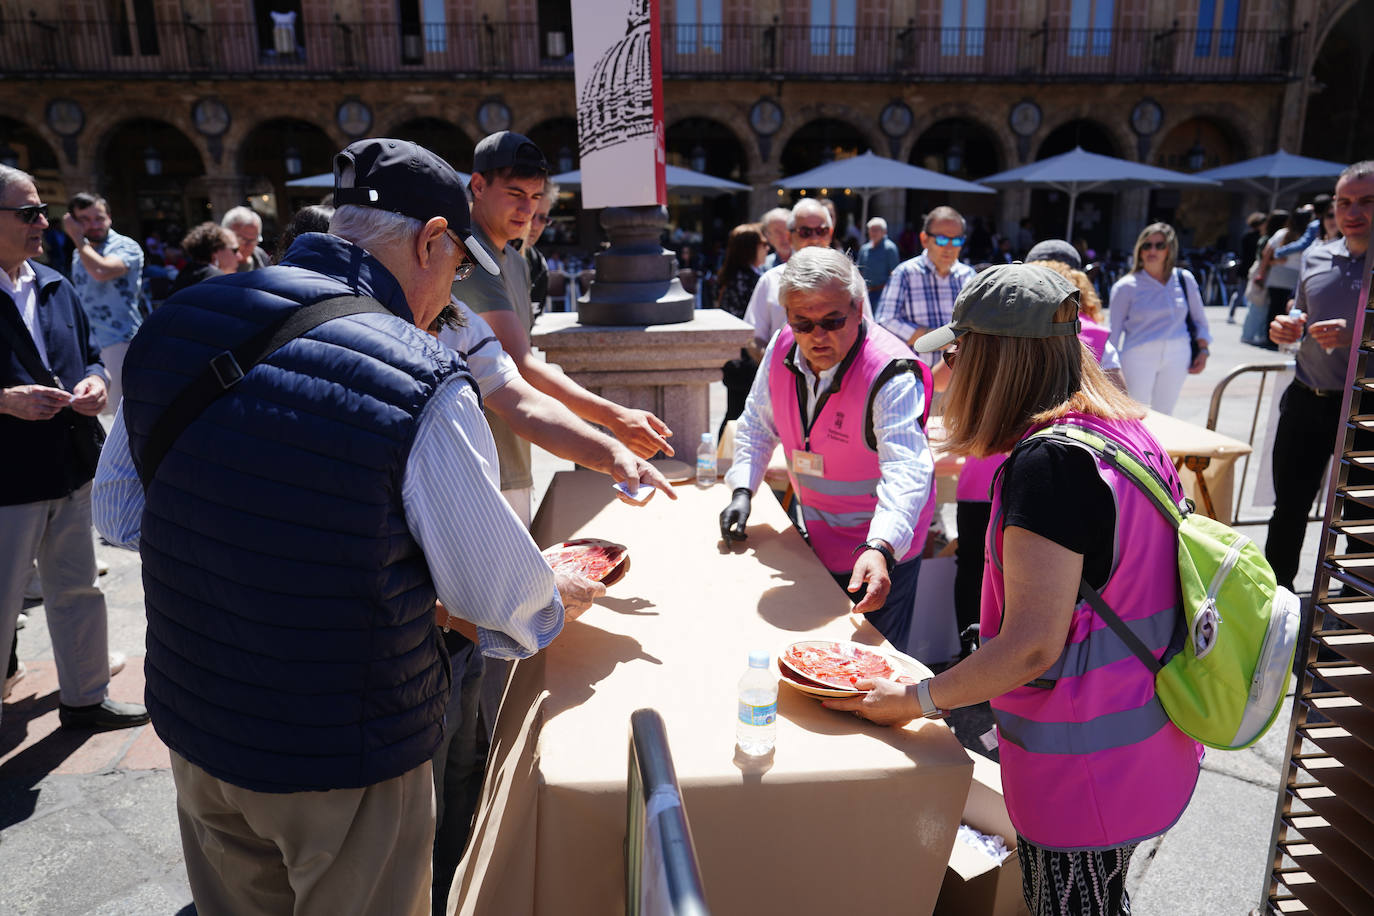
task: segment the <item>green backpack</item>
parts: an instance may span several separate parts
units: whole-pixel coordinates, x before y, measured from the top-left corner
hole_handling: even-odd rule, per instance
[[[1181,647],[1161,664],[1140,638],[1136,636],[1086,581],[1081,581],[1079,594],[1155,675],[1156,693],[1171,721],[1188,735],[1207,746],[1227,750],[1246,748],[1258,740],[1275,721],[1287,692],[1300,630],[1299,598],[1278,584],[1270,566],[1256,543],[1221,522],[1195,514],[1190,500],[1176,505],[1166,483],[1127,449],[1090,429],[1062,422],[1033,435],[1084,446],[1132,481],[1178,532],[1178,565],[1185,629]]]

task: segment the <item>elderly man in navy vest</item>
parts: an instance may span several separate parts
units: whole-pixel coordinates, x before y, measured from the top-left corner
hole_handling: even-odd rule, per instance
[[[867,288],[858,270],[843,254],[821,246],[796,251],[781,270],[777,293],[787,321],[769,343],[737,427],[733,465],[725,476],[734,496],[719,520],[724,541],[743,539],[753,494],[779,441],[783,445],[790,481],[799,501],[809,543],[825,567],[893,646],[904,652],[909,636],[921,553],[933,512],[933,461],[924,431],[930,387],[930,373],[901,340],[863,316]]]
[[[566,613],[551,570],[497,488],[495,448],[463,360],[426,333],[448,302],[453,279],[497,267],[472,237],[462,182],[448,163],[410,142],[374,139],[355,142],[335,158],[337,209],[327,233],[303,233],[276,267],[214,278],[172,297],[142,328],[125,359],[125,398],[98,473],[95,523],[112,542],[141,549],[148,619],[147,702],[154,726],[171,750],[186,867],[201,913],[428,913],[435,802],[430,759],[442,736],[451,675],[436,616],[497,658],[529,657],[558,635]]]
[[[48,207],[40,199],[31,175],[0,165],[0,359],[0,447],[4,471],[0,475],[0,650],[0,657],[8,657],[27,582],[36,559],[42,580],[47,620],[59,682],[59,718],[63,727],[109,729],[141,725],[149,720],[143,705],[111,701],[106,694],[110,679],[106,602],[96,583],[96,567],[91,530],[91,485],[98,428],[95,417],[106,404],[106,375],[88,323],[72,285],[57,272],[31,259],[41,255]]]

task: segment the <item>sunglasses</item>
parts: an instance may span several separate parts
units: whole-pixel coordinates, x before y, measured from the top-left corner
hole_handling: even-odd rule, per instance
[[[471,259],[466,259],[455,269],[454,278],[455,282],[463,281],[470,277],[474,268],[474,263]],[[459,249],[466,254],[466,247],[460,238],[450,230],[445,227],[445,232]]]
[[[823,237],[831,233],[830,227],[823,226],[819,227],[811,227],[798,225],[794,230],[798,236],[804,239],[808,239],[814,237]]]
[[[1146,242],[1141,245],[1141,250],[1150,250],[1150,249],[1162,251],[1168,250],[1170,244],[1166,241],[1161,241],[1157,242]]]
[[[953,369],[958,352],[958,345],[954,344],[941,352],[941,357],[946,367]]]
[[[0,211],[14,211],[21,222],[27,224],[36,224],[40,218],[48,217],[48,204],[40,204],[17,207],[0,207]]]
[[[800,318],[794,321],[789,321],[790,326],[795,334],[802,335],[809,334],[818,328],[828,332],[837,331],[844,327],[849,319],[848,315],[826,317],[816,322],[804,318]]]
[[[965,236],[955,236],[937,235],[933,237],[937,246],[942,247],[946,247],[950,246],[957,247],[962,247],[966,241]]]

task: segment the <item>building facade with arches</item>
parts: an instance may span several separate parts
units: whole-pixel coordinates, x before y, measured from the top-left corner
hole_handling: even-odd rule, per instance
[[[1374,78],[1374,5],[1353,0],[870,0],[660,0],[668,161],[753,185],[753,193],[674,201],[674,216],[721,240],[733,225],[790,200],[771,185],[785,175],[866,150],[971,179],[1078,147],[1191,172],[1282,149],[1346,161],[1370,155]],[[360,135],[396,135],[422,141],[466,172],[475,140],[506,127],[534,137],[557,168],[577,164],[570,0],[62,0],[31,11],[25,2],[0,0],[0,158],[32,171],[54,203],[87,188],[106,194],[126,232],[175,231],[248,200],[263,214],[270,230],[320,193],[287,185],[290,179],[330,171],[332,153]],[[1096,246],[1122,247],[1149,215],[1174,218],[1196,246],[1226,239],[1251,201],[1219,194],[1139,191],[1084,197],[1079,228]],[[1038,233],[1059,234],[1065,203],[1050,192],[1013,191],[946,201],[925,193],[892,191],[874,195],[868,208],[897,229],[945,201],[1007,233],[1029,215]],[[837,201],[843,231],[859,212],[858,198],[842,189],[818,189]],[[294,13],[289,29],[266,14]]]

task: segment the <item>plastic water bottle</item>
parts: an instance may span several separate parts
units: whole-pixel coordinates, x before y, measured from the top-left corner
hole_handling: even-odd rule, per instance
[[[1294,355],[1299,351],[1301,342],[1301,336],[1297,341],[1281,345],[1279,350],[1288,355]],[[1288,318],[1303,319],[1306,317],[1304,312],[1295,306],[1288,314]]]
[[[717,463],[716,450],[713,433],[703,431],[696,458],[696,484],[701,487],[708,487],[714,485],[717,479]]]
[[[765,652],[751,652],[749,656],[749,667],[740,679],[738,685],[737,743],[740,750],[751,756],[766,755],[773,749],[776,737],[776,720],[778,685],[770,670],[770,655]]]

